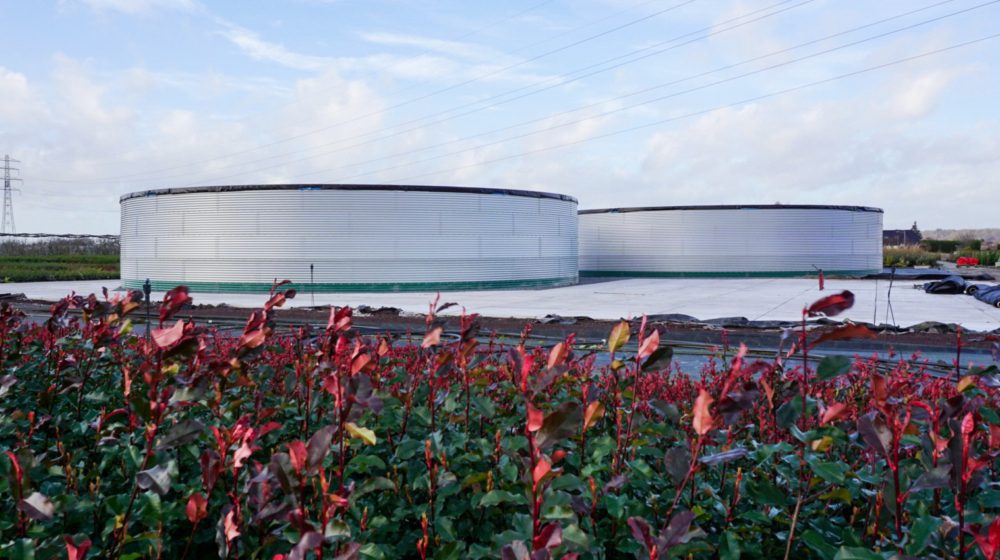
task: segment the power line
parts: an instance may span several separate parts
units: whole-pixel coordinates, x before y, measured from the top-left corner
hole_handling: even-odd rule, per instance
[[[105,182],[136,178],[148,174],[185,168],[194,165],[226,159],[282,144],[349,124],[427,99],[491,77],[619,31],[695,2],[699,0],[684,0],[680,3],[628,21],[600,32],[551,49],[533,56],[475,76],[416,97],[411,98],[378,110],[366,113],[322,127],[245,149],[222,155],[150,171],[81,181],[51,179],[50,182],[80,183]],[[778,4],[783,4],[793,0],[783,0]]]
[[[541,130],[521,134],[469,148],[446,153],[416,161],[394,165],[389,167],[336,179],[336,181],[346,181],[445,157],[494,145],[546,132],[617,113],[645,105],[712,87],[799,62],[931,23],[993,4],[1000,0],[992,0],[985,3],[932,18],[866,38],[759,69],[612,110],[599,114],[557,125]],[[409,150],[405,153],[413,153],[507,130],[600,106],[608,102],[621,100],[708,75],[774,56],[906,16],[954,1],[944,0],[927,6],[882,19],[783,49],[654,86],[645,88],[620,96],[574,109],[560,112],[508,126],[427,147]],[[319,157],[319,154],[280,164],[224,177],[224,179]],[[335,168],[344,169],[404,154],[385,156]],[[293,175],[292,178],[306,177],[332,171],[328,169]],[[377,139],[358,143],[337,150],[327,151],[325,155],[353,147],[373,143]],[[217,176],[210,181],[221,179]]]
[[[854,71],[761,95],[748,98],[732,103],[651,122],[577,140],[548,146],[471,164],[395,179],[389,182],[406,182],[415,179],[477,167],[523,157],[629,133],[686,119],[705,115],[715,112],[798,91],[879,70],[934,55],[994,39],[1000,37],[1000,33],[994,34],[956,44]]]
[[[716,86],[827,54],[935,22],[996,3],[1000,0],[993,0],[981,4],[932,18],[776,64],[669,94],[556,125],[543,129],[524,133],[468,148],[449,152],[435,156],[336,179],[335,182],[346,181],[395,169],[480,149],[578,124],[586,121],[600,118],[671,98]],[[620,96],[507,126],[453,140],[324,170],[292,175],[291,178],[300,178],[359,166],[400,156],[424,151],[481,137],[601,106],[613,101],[619,101],[666,87],[782,54],[836,37],[844,35],[952,1],[948,0],[936,4],[859,26],[782,49],[679,79],[634,91]]]
[[[17,160],[11,159],[9,155],[4,155],[3,175],[4,183],[4,197],[2,219],[0,222],[0,233],[16,233],[14,218],[12,199],[12,191],[17,190],[11,188],[11,181],[21,181],[21,178],[11,177],[11,171],[18,172],[20,168],[12,167],[10,163],[21,163]]]
[[[815,1],[811,0],[783,0],[775,4],[737,16],[710,26],[676,36],[666,40],[571,71],[570,76],[581,73],[630,56],[641,55],[613,65],[569,78],[557,79],[555,83],[502,100],[503,97],[522,92],[540,84],[524,86],[475,101],[399,123],[395,128],[413,124],[413,126],[360,142],[288,161],[256,168],[238,173],[219,176],[202,182],[211,182],[256,173],[374,143],[410,132],[480,112],[611,70],[727,32]],[[380,134],[382,130],[357,135],[311,148],[310,151],[340,144],[348,141]],[[303,149],[286,152],[255,159],[254,163],[302,153]],[[461,113],[424,123],[422,121],[474,106],[480,106]],[[158,178],[163,180],[196,174],[196,170]],[[694,38],[662,49],[657,48],[694,36]],[[756,15],[796,1],[796,3],[762,15]],[[246,162],[221,167],[221,169],[245,166]],[[722,26],[750,17],[757,16],[726,27]],[[540,83],[554,82],[551,78]],[[954,1],[946,0],[942,3]]]

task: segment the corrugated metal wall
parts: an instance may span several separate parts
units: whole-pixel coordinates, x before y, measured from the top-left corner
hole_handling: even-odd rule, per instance
[[[828,273],[857,274],[876,272],[882,270],[882,213],[876,209],[777,207],[735,208],[642,210],[636,211],[585,211],[580,213],[580,273],[584,276],[661,276],[788,275],[812,273],[817,266]]]
[[[148,277],[158,288],[184,283],[195,289],[225,291],[265,291],[275,278],[290,279],[304,289],[310,284],[310,263],[315,266],[313,287],[316,291],[469,289],[568,285],[577,282],[577,203],[572,200],[493,193],[403,191],[387,189],[343,190],[330,189],[266,190],[156,194],[123,199],[121,217],[121,272],[125,287],[136,288]]]

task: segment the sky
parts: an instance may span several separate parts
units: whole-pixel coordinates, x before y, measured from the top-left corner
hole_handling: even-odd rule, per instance
[[[481,1],[433,0],[54,0],[0,0],[0,53],[0,152],[20,161],[20,191],[12,195],[17,232],[118,234],[120,195],[155,188],[268,183],[353,183],[451,185],[539,190],[574,195],[582,208],[708,204],[827,204],[883,207],[885,228],[1000,228],[1000,104],[1000,0],[535,0]]]

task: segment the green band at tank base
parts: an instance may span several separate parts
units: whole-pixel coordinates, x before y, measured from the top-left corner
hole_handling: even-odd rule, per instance
[[[303,294],[314,293],[360,293],[461,291],[547,288],[569,286],[577,284],[579,278],[573,277],[558,278],[509,280],[479,281],[423,282],[378,283],[293,283],[282,286],[281,290],[294,289]],[[272,283],[248,282],[237,282],[167,281],[150,279],[150,283],[153,291],[167,291],[179,285],[186,285],[192,292],[213,293],[268,293],[272,287]],[[145,280],[122,279],[122,287],[126,289],[141,290]]]
[[[798,271],[645,271],[597,270],[580,270],[580,277],[593,278],[775,278],[814,277],[818,275],[818,270]],[[865,270],[823,270],[824,276],[829,277],[834,276],[861,277],[882,272],[882,268]]]

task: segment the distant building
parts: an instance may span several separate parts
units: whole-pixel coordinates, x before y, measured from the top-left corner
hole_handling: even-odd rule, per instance
[[[923,238],[921,233],[915,221],[913,225],[909,230],[883,230],[883,246],[909,246],[918,245]]]

